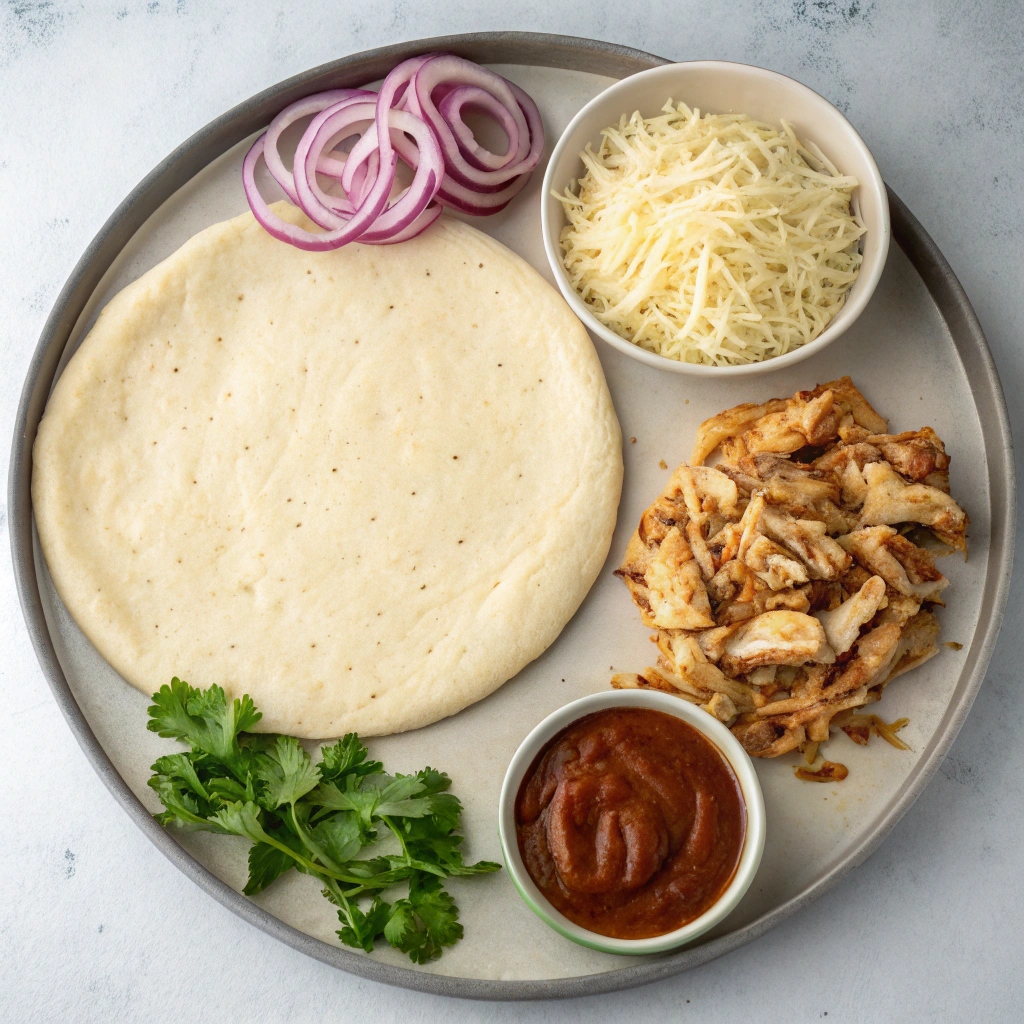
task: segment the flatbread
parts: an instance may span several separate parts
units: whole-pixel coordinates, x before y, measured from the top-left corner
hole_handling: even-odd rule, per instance
[[[387,734],[428,725],[490,694],[551,644],[587,594],[608,553],[622,484],[621,436],[602,370],[588,335],[553,288],[513,252],[462,222],[444,218],[414,241],[383,247],[352,245],[332,253],[308,254],[272,239],[247,214],[203,231],[112,300],[62,374],[51,396],[34,448],[33,499],[40,542],[57,591],[85,635],[127,681],[149,694],[176,674],[199,687],[219,682],[232,694],[249,693],[263,712],[262,729],[311,738]],[[282,203],[279,214],[301,218]]]

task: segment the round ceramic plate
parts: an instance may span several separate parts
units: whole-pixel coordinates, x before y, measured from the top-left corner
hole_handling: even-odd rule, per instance
[[[465,806],[464,824],[469,857],[500,860],[495,811],[504,770],[521,739],[546,715],[571,700],[607,688],[610,671],[640,671],[655,655],[625,589],[611,574],[642,511],[664,486],[668,470],[687,457],[699,421],[740,401],[761,401],[849,373],[895,431],[933,425],[952,454],[952,488],[972,516],[970,563],[948,558],[942,566],[952,583],[942,617],[943,639],[961,642],[887,689],[879,714],[912,719],[902,734],[914,749],[902,752],[878,741],[863,749],[838,736],[828,752],[851,768],[842,785],[807,785],[794,779],[790,758],[757,763],[769,823],[764,859],[751,890],[723,923],[683,950],[651,958],[616,957],[567,943],[529,911],[504,873],[453,882],[466,937],[436,962],[419,969],[387,946],[367,956],[337,944],[337,921],[312,880],[291,872],[254,901],[242,896],[247,842],[226,837],[166,832],[150,816],[158,807],[146,784],[151,762],[172,745],[145,730],[147,699],[119,678],[84,638],[56,596],[34,538],[30,492],[32,442],[52,384],[106,300],[204,227],[245,210],[238,169],[250,139],[288,102],[314,91],[373,82],[409,55],[444,49],[495,67],[535,96],[545,120],[550,145],[581,106],[614,79],[666,62],[651,55],[606,43],[521,33],[486,33],[406,43],[338,60],[275,86],[232,110],[193,136],[151,173],[120,206],[80,260],[48,320],[30,366],[18,413],[10,473],[10,525],[15,572],[29,633],[58,703],[96,770],[139,827],[178,867],[212,896],[261,929],[322,961],[371,979],[442,994],[491,999],[550,998],[625,988],[685,971],[754,939],[824,892],[868,856],[921,792],[952,742],[984,677],[1003,613],[1011,564],[1015,493],[1006,410],[990,353],[967,298],[939,251],[905,206],[890,193],[894,243],[878,291],[856,325],[833,346],[794,367],[738,381],[695,381],[656,370],[596,342],[625,435],[626,480],[609,562],[582,607],[550,650],[494,695],[452,718],[420,731],[370,741],[371,752],[396,772],[429,764],[448,771]],[[550,277],[542,248],[539,216],[541,167],[525,192],[502,214],[478,224]]]

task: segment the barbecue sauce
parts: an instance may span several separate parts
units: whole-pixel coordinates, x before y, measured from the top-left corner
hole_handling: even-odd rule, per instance
[[[551,904],[570,920],[595,933],[632,940],[666,934],[699,917],[721,897],[734,875],[744,844],[746,813],[738,781],[724,756],[702,733],[674,715],[645,708],[613,708],[577,720],[551,740],[529,768],[517,794],[515,812],[518,844],[527,871]]]

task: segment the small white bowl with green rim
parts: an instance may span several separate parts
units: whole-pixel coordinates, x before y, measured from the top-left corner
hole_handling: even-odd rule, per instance
[[[766,831],[764,804],[758,780],[749,756],[727,728],[697,706],[665,693],[647,690],[610,690],[579,699],[552,713],[531,731],[513,756],[505,776],[499,800],[498,825],[505,866],[520,895],[533,912],[561,935],[583,946],[608,953],[634,955],[662,953],[693,940],[719,923],[735,908],[753,881],[762,856]],[[527,871],[519,850],[515,819],[515,801],[524,776],[545,745],[564,729],[584,716],[607,709],[637,707],[661,711],[682,719],[706,737],[724,755],[739,782],[746,813],[744,844],[734,876],[720,898],[707,911],[677,930],[644,939],[619,939],[593,932],[569,920],[549,903]]]

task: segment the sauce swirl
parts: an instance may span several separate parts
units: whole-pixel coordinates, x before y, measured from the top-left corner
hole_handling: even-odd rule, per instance
[[[666,934],[699,917],[719,899],[733,878],[744,844],[746,813],[738,781],[726,759],[702,733],[674,715],[645,708],[612,708],[582,717],[554,737],[534,761],[520,785],[515,804],[517,840],[526,869],[550,903],[570,920],[591,931],[614,938],[637,939]]]

